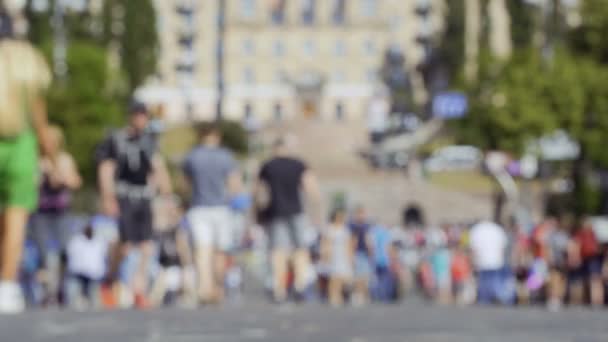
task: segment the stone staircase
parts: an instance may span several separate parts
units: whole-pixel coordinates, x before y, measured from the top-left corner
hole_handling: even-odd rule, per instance
[[[298,141],[296,151],[313,169],[319,178],[328,201],[339,193],[345,195],[350,206],[361,204],[367,207],[373,217],[386,224],[398,224],[403,207],[411,203],[416,203],[423,207],[430,222],[438,223],[446,221],[459,222],[489,217],[491,213],[491,200],[489,194],[484,195],[463,193],[447,190],[428,183],[421,179],[417,180],[409,179],[404,171],[376,171],[371,169],[357,153],[368,145],[364,120],[341,121],[343,122],[298,119],[268,128],[264,131],[263,138],[269,141],[275,139],[278,135],[287,133],[295,135]]]

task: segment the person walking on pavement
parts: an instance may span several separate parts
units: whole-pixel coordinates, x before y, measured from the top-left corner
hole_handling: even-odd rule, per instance
[[[23,311],[25,306],[22,290],[16,282],[24,244],[25,231],[28,214],[37,207],[38,143],[44,155],[48,150],[48,123],[44,93],[51,83],[51,73],[41,53],[28,43],[14,38],[11,22],[8,16],[3,14],[0,3],[0,242],[0,313],[17,313]]]
[[[77,190],[83,184],[74,159],[64,148],[64,137],[60,128],[56,126],[49,126],[49,136],[50,148],[48,156],[43,156],[40,161],[41,180],[38,211],[31,216],[31,232],[42,259],[42,268],[46,274],[46,292],[45,305],[65,304],[66,300],[63,289],[65,269],[67,265],[67,247],[71,237],[69,211],[71,205],[72,191]],[[60,262],[53,266],[47,246],[50,241],[55,241],[59,244],[58,253]]]
[[[270,242],[274,300],[281,303],[287,299],[287,280],[288,266],[290,259],[294,267],[294,285],[296,293],[302,294],[308,283],[310,259],[306,234],[309,227],[304,213],[301,192],[306,193],[317,207],[316,222],[317,227],[321,227],[320,192],[318,182],[311,169],[302,161],[291,156],[292,142],[286,138],[280,138],[274,144],[274,156],[262,166],[256,188],[256,194],[268,193],[268,202],[263,215],[268,226],[269,242]]]
[[[98,171],[102,205],[105,215],[118,219],[120,238],[119,250],[115,254],[110,266],[109,281],[113,282],[122,259],[134,248],[139,251],[139,263],[130,285],[134,294],[135,306],[139,308],[147,308],[146,292],[149,260],[153,252],[153,221],[151,201],[157,191],[164,195],[168,195],[172,192],[170,179],[163,160],[157,152],[150,135],[146,133],[149,117],[146,106],[138,102],[132,102],[130,109],[129,123],[126,128],[113,132],[98,150],[99,167]],[[109,291],[106,285],[104,292]],[[104,298],[112,298],[106,294]],[[115,303],[105,303],[110,306]]]
[[[183,170],[192,191],[192,200],[191,207],[187,215],[195,246],[195,261],[198,272],[199,298],[202,303],[211,303],[223,301],[224,293],[224,282],[226,267],[226,257],[231,247],[233,236],[231,216],[229,205],[230,195],[237,193],[240,187],[240,176],[235,159],[229,151],[221,146],[222,137],[219,128],[213,124],[202,124],[199,129],[199,144],[187,156],[183,165]]]

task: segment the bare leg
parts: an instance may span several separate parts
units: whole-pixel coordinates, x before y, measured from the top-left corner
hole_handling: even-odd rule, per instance
[[[198,273],[199,298],[202,302],[207,303],[212,301],[214,296],[213,264],[213,250],[211,246],[199,245],[196,251],[196,262]]]
[[[561,274],[557,271],[552,271],[550,275],[549,282],[549,305],[553,305],[557,308],[561,305],[565,296],[565,283],[563,278]]]
[[[224,283],[226,268],[227,257],[225,253],[219,251],[215,251],[213,260],[214,268],[214,279],[213,277],[214,283],[214,299],[220,302],[224,299]]]
[[[355,304],[366,304],[368,301],[369,290],[369,286],[368,279],[364,277],[363,277],[356,279],[355,286],[355,292],[354,294]]]
[[[295,251],[293,256],[295,277],[294,282],[295,290],[299,292],[303,292],[308,284],[308,273],[310,269],[310,256],[308,250],[304,249],[299,249]]]
[[[115,242],[117,243],[112,243],[109,247],[109,258],[108,281],[113,282],[117,276],[119,268],[123,258],[128,252],[129,247],[122,244],[119,242]]]
[[[452,298],[451,287],[442,285],[438,290],[438,294],[437,301],[439,304],[446,305],[451,303],[452,302]]]
[[[150,293],[150,299],[152,306],[159,307],[163,304],[163,300],[165,296],[167,288],[166,275],[165,269],[161,268],[159,272],[155,278],[152,289]]]
[[[282,301],[287,298],[287,294],[286,283],[288,268],[288,263],[287,252],[279,249],[275,249],[272,253],[273,292],[275,301]]]
[[[592,275],[590,282],[590,293],[591,305],[594,307],[603,307],[604,303],[604,290],[601,275]]]
[[[571,292],[570,297],[570,303],[573,305],[580,305],[583,303],[584,293],[584,286],[583,282],[579,280],[572,284],[570,292]]]
[[[329,303],[333,306],[342,306],[344,301],[343,298],[343,287],[344,283],[342,279],[338,277],[332,276],[329,281]]]
[[[8,282],[16,282],[22,255],[22,251],[25,237],[25,230],[28,214],[27,210],[20,208],[13,207],[6,209],[3,218],[3,230],[1,248],[1,261],[0,280]]]
[[[151,241],[146,241],[141,243],[138,247],[140,254],[139,262],[133,280],[133,290],[135,294],[140,295],[146,295],[148,288],[148,275],[150,259],[153,251],[153,245]]]

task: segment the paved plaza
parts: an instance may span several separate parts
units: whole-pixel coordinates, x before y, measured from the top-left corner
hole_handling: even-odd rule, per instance
[[[455,342],[488,341],[608,342],[608,311],[593,311],[586,309],[571,309],[558,313],[549,313],[541,309],[477,308],[463,308],[428,306],[421,303],[389,306],[373,306],[361,309],[350,308],[332,309],[319,305],[279,307],[262,303],[249,303],[224,307],[195,310],[165,310],[149,312],[123,311],[114,312],[86,313],[48,311],[32,312],[20,316],[0,317],[1,341],[12,342],[24,341],[85,342],[196,342],[260,341],[277,342],[295,342],[300,341],[323,342],[343,342],[451,341]]]

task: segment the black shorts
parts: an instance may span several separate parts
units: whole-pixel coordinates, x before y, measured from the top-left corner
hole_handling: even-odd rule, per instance
[[[381,132],[370,132],[370,136],[369,134],[371,144],[373,145],[377,145],[381,143],[384,140],[385,134]]]
[[[151,203],[150,199],[119,199],[120,211],[119,225],[120,237],[120,242],[133,243],[140,243],[152,240],[153,236],[153,221]]]

